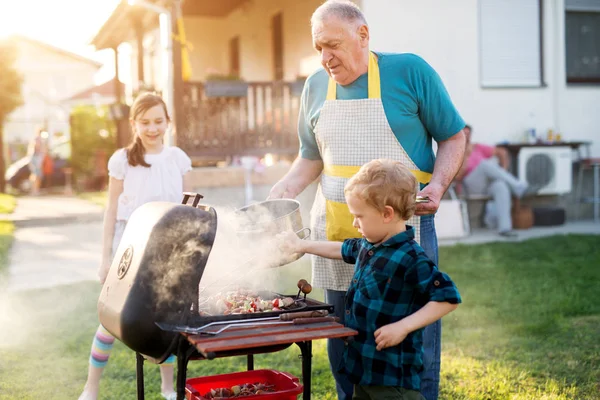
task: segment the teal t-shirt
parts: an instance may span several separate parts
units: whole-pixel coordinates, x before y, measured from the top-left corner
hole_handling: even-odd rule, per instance
[[[386,117],[393,132],[409,156],[420,170],[432,173],[435,161],[435,157],[432,148],[432,138],[438,142],[448,139],[464,128],[465,123],[454,106],[438,74],[419,56],[412,54],[375,53],[378,57],[380,73],[382,101]],[[315,160],[321,159],[315,137],[314,130],[326,98],[329,77],[324,69],[320,69],[307,79],[302,94],[299,116],[300,157]],[[337,85],[337,100],[363,99],[368,98],[368,78],[366,73],[347,86]]]

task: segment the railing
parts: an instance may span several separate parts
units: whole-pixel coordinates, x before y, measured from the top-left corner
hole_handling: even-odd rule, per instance
[[[297,120],[302,82],[264,82],[236,83],[243,85],[242,90],[247,95],[236,97],[217,97],[212,89],[211,97],[206,95],[209,87],[201,83],[188,82],[184,84],[183,110],[185,115],[183,126],[177,126],[176,144],[194,159],[224,160],[236,156],[249,155],[262,156],[268,153],[283,155],[295,155],[298,151]]]

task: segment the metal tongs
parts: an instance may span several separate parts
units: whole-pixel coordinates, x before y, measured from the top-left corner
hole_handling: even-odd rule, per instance
[[[339,318],[328,316],[328,310],[318,310],[314,311],[285,313],[275,317],[270,317],[221,321],[214,322],[198,327],[192,327],[181,325],[173,325],[165,323],[156,322],[157,326],[166,331],[170,331],[179,332],[196,335],[203,335],[214,336],[230,328],[253,326],[274,325],[283,325],[287,324],[300,325],[324,322],[338,322]],[[204,331],[209,327],[228,324],[218,330],[214,331]]]

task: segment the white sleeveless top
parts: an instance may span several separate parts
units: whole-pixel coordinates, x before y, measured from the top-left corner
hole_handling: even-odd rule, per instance
[[[126,221],[137,207],[152,201],[165,201],[178,203],[182,202],[183,184],[183,175],[192,169],[190,158],[179,147],[164,147],[160,154],[145,154],[145,160],[151,167],[138,166],[134,167],[128,164],[126,150],[122,149],[117,150],[108,161],[108,168],[109,176],[123,181],[124,188],[118,200],[117,219]]]

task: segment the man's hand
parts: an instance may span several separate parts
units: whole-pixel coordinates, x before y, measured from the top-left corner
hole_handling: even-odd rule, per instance
[[[268,199],[294,198],[299,195],[302,191],[320,175],[323,168],[323,162],[320,160],[311,160],[298,157],[294,162],[285,176],[273,186],[267,198]]]
[[[403,324],[402,319],[400,321],[390,324],[384,326],[376,330],[374,334],[376,345],[377,343],[377,350],[380,351],[386,348],[395,346],[402,342],[407,336],[410,332]]]
[[[272,187],[267,198],[267,200],[271,199],[275,199],[294,198],[293,194],[292,194],[288,188],[288,184],[284,181],[280,181]]]
[[[416,208],[415,215],[421,216],[425,215],[434,214],[438,209],[445,190],[440,184],[431,183],[422,190],[417,193],[417,196],[430,198],[428,202],[418,203],[416,204]]]

